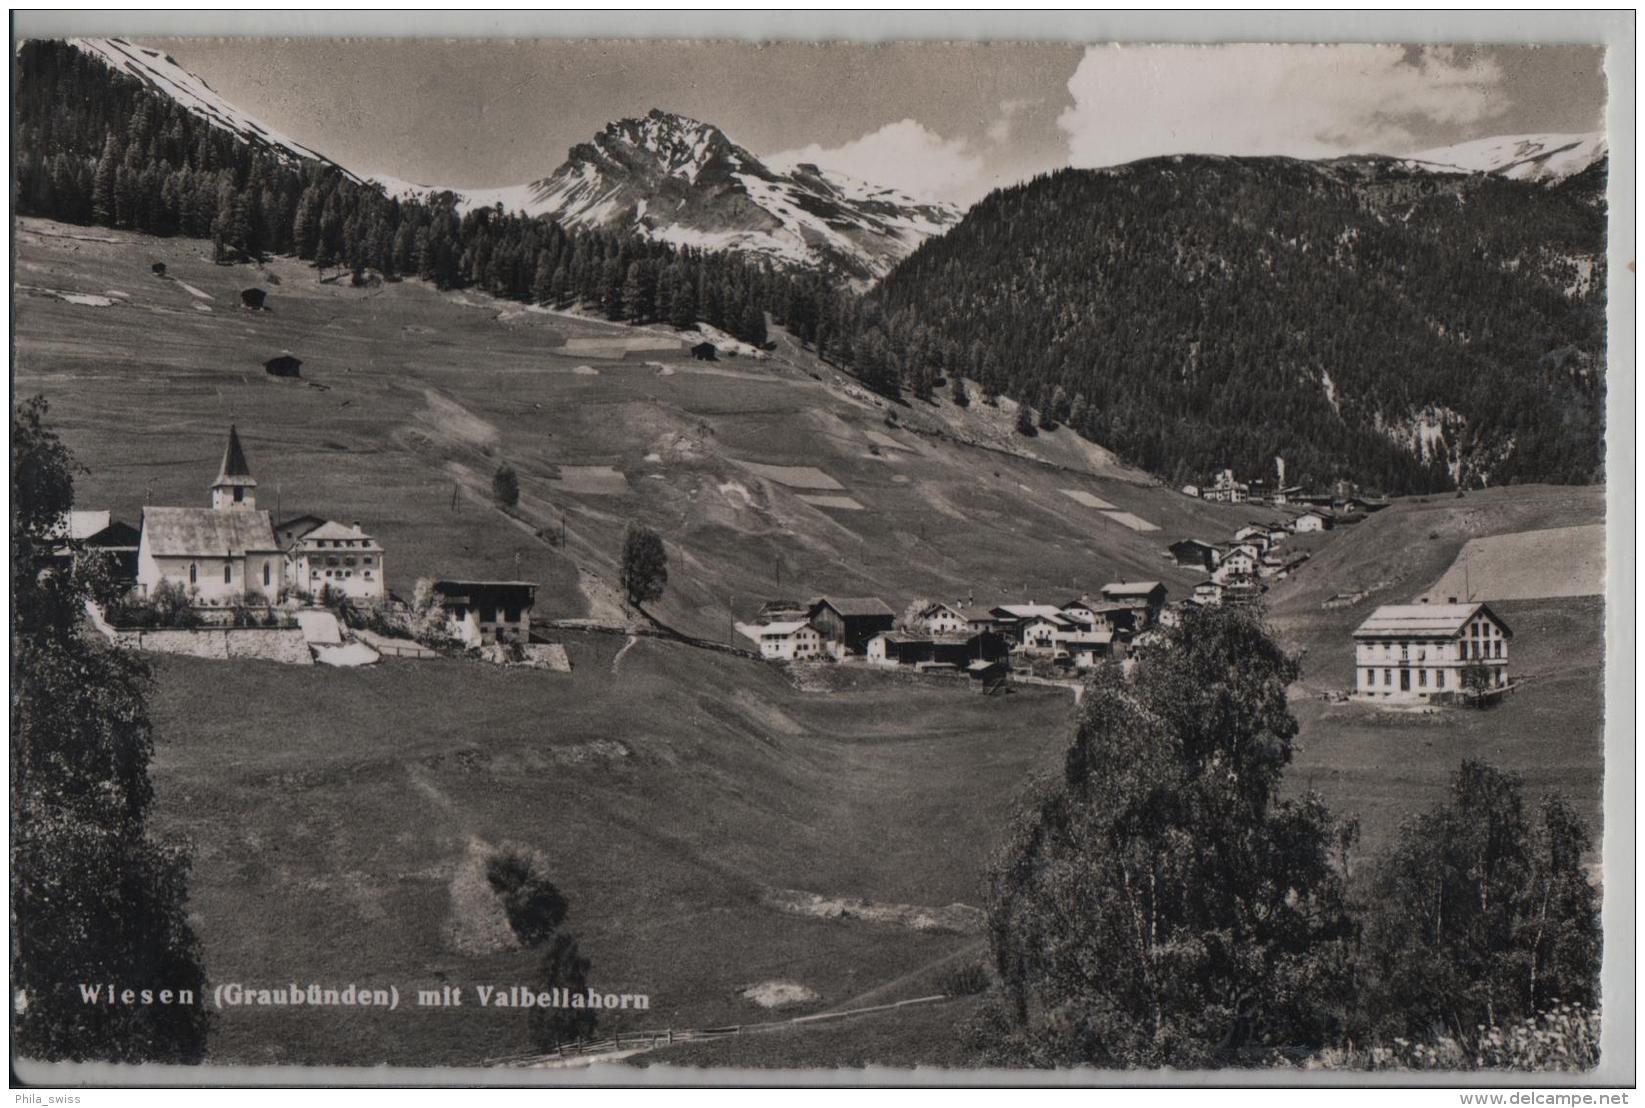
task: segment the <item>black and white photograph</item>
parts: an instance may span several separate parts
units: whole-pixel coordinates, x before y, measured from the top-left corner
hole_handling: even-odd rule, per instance
[[[1627,11],[1522,24],[1481,11],[1446,35],[1289,35],[1283,14],[1230,34],[1034,34],[927,12],[919,35],[730,31],[736,13],[594,33],[565,18],[328,31],[324,18],[226,34],[205,16],[148,33],[109,17],[41,31],[14,12],[11,99],[10,1045],[14,1086],[441,1084],[1177,1084],[1632,1088],[1634,1077],[1634,20]]]

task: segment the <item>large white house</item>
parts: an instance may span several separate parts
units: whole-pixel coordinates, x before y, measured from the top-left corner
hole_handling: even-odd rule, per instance
[[[295,589],[312,596],[319,596],[327,587],[352,599],[379,600],[386,594],[382,547],[356,523],[348,525],[333,521],[325,521],[310,529],[289,522],[278,529],[282,535],[296,533],[286,551],[289,579]]]
[[[164,581],[174,582],[188,591],[197,605],[224,606],[251,601],[276,599],[284,583],[285,560],[277,544],[268,512],[255,508],[255,483],[235,428],[231,425],[219,474],[211,487],[211,508],[149,507],[143,510],[137,558],[137,588],[147,597]]]
[[[820,657],[823,652],[822,634],[807,620],[793,620],[769,623],[759,628],[759,644],[761,657],[770,660],[805,660]]]
[[[1484,667],[1486,689],[1507,686],[1508,645],[1514,633],[1485,603],[1450,603],[1440,604],[1423,603],[1381,606],[1353,632],[1356,667],[1355,695],[1366,698],[1414,701],[1464,690],[1463,671],[1471,666]]]

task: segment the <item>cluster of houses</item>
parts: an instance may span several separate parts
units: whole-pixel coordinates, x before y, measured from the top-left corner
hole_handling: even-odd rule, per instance
[[[356,521],[347,523],[308,513],[275,523],[268,511],[257,507],[257,485],[236,428],[231,424],[218,475],[210,487],[210,507],[145,506],[137,528],[112,519],[107,511],[73,511],[59,527],[65,544],[58,554],[67,559],[76,550],[110,555],[116,573],[123,575],[138,597],[150,598],[167,582],[180,588],[208,621],[224,619],[233,609],[320,600],[329,594],[368,605],[388,600],[384,547]],[[432,587],[451,637],[471,646],[529,639],[536,584],[527,581],[439,580]]]
[[[1215,473],[1210,484],[1202,486],[1193,484],[1183,485],[1180,490],[1184,495],[1217,503],[1264,503],[1279,506],[1299,506],[1329,513],[1356,515],[1376,511],[1387,505],[1386,499],[1363,496],[1353,482],[1345,479],[1337,481],[1329,491],[1305,492],[1301,485],[1287,485],[1283,458],[1276,458],[1276,480],[1270,484],[1264,477],[1241,482],[1232,469],[1224,469]]]
[[[1334,526],[1333,516],[1309,510],[1284,523],[1248,523],[1237,530],[1228,543],[1218,544],[1194,538],[1183,539],[1169,545],[1168,555],[1177,565],[1206,570],[1210,576],[1196,584],[1191,601],[1201,605],[1247,602],[1259,598],[1266,589],[1265,579],[1286,577],[1309,558],[1306,552],[1287,553],[1281,549],[1289,536],[1326,531]]]
[[[145,507],[138,528],[122,523],[106,511],[71,511],[59,525],[57,558],[67,561],[85,551],[103,554],[139,597],[151,597],[167,582],[180,588],[209,621],[240,607],[305,604],[328,593],[370,604],[387,600],[383,545],[360,526],[306,513],[277,523],[255,503],[257,484],[235,427],[231,427],[208,507]],[[744,633],[757,642],[761,657],[776,661],[859,658],[869,664],[962,672],[984,682],[1000,680],[1016,662],[1044,661],[1071,670],[1087,670],[1105,659],[1123,657],[1131,643],[1173,617],[1166,587],[1158,581],[1116,582],[1056,604],[1016,603],[983,607],[970,602],[930,602],[911,609],[902,620],[881,598],[825,596],[809,601],[770,601]],[[1356,668],[1354,696],[1371,701],[1430,702],[1494,695],[1509,688],[1507,665],[1512,630],[1486,603],[1448,601],[1380,607],[1353,632]],[[1251,599],[1262,594],[1264,578],[1285,576],[1307,557],[1280,551],[1288,536],[1328,530],[1335,524],[1331,513],[1307,510],[1284,524],[1248,523],[1222,545],[1186,538],[1169,546],[1176,563],[1207,570],[1189,602],[1207,605]],[[429,602],[438,606],[450,636],[470,646],[529,641],[537,585],[527,580],[435,580]]]
[[[793,661],[858,657],[871,664],[962,671],[983,681],[1003,675],[1014,656],[1048,661],[1068,668],[1085,670],[1105,658],[1122,656],[1128,643],[1166,618],[1167,588],[1157,581],[1106,584],[1096,596],[1077,596],[1058,604],[1027,603],[980,606],[965,602],[931,602],[912,610],[901,623],[892,608],[878,597],[821,597],[808,602],[769,601],[745,633],[758,643],[761,656],[770,660]]]

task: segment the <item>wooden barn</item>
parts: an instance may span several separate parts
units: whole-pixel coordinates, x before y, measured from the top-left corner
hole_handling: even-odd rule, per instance
[[[896,618],[894,611],[882,600],[876,597],[823,597],[814,602],[809,613],[810,621],[821,633],[825,642],[839,645],[846,653],[864,654],[869,638],[892,629]]]
[[[252,310],[265,310],[267,294],[265,290],[255,287],[249,287],[242,290],[239,295],[243,307]]]
[[[1219,554],[1218,548],[1213,544],[1192,538],[1180,540],[1171,544],[1169,550],[1177,565],[1182,566],[1202,567],[1207,570],[1215,569]]]
[[[698,360],[707,361],[718,361],[718,348],[712,343],[705,341],[695,345],[691,349],[692,356]]]
[[[271,375],[279,377],[295,378],[300,376],[302,361],[287,352],[265,361],[264,365],[265,371]]]

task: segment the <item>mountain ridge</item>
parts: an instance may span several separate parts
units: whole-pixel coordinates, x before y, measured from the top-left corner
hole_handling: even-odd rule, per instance
[[[569,227],[626,230],[679,246],[735,250],[769,257],[780,263],[835,268],[860,286],[880,277],[922,242],[956,223],[962,214],[951,204],[923,200],[808,163],[774,167],[735,143],[719,127],[654,107],[646,116],[614,120],[590,141],[576,144],[553,174],[525,184],[494,189],[462,189],[417,184],[379,174],[370,178],[393,197],[429,200],[448,194],[458,210],[496,204],[534,216],[549,216]]]

